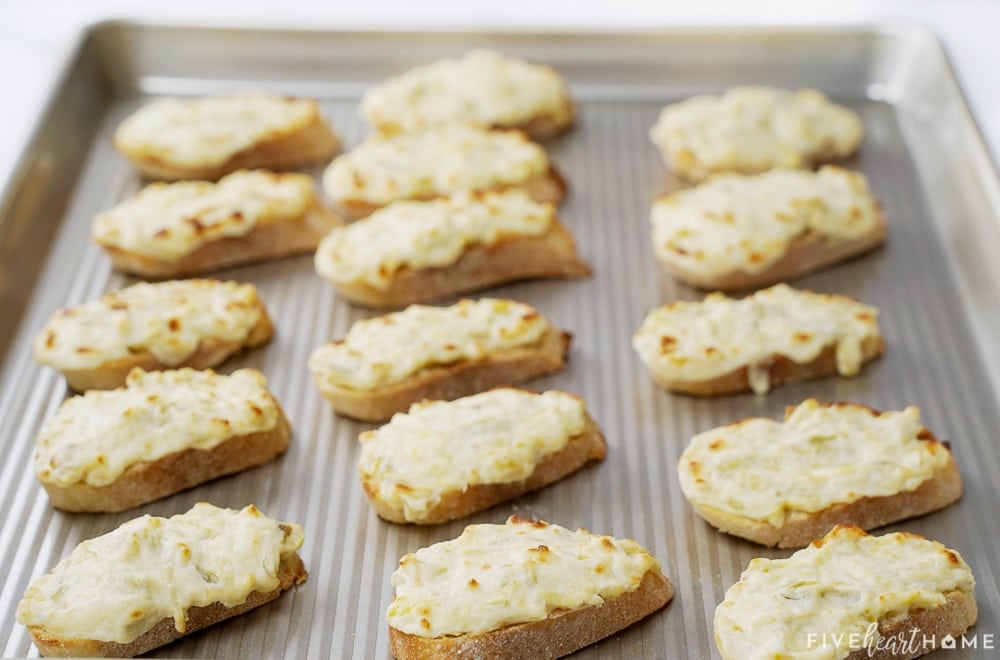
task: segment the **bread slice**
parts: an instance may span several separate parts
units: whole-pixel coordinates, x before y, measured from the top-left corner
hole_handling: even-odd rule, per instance
[[[389,308],[443,298],[519,279],[587,276],[591,269],[577,254],[572,234],[556,217],[552,205],[536,203],[518,190],[499,193],[460,193],[450,198],[424,202],[395,202],[364,219],[331,232],[321,243],[315,258],[317,273],[335,285],[339,295],[357,304],[379,308]]]
[[[517,130],[500,131],[456,124],[432,127],[415,133],[374,135],[350,152],[335,159],[323,174],[323,186],[335,212],[349,220],[359,219],[392,202],[402,200],[428,200],[448,196],[463,191],[496,191],[519,189],[536,201],[560,205],[567,191],[567,183],[551,163],[544,149]]]
[[[716,396],[751,391],[763,395],[774,386],[837,374],[849,377],[856,375],[862,366],[880,356],[885,350],[877,319],[878,310],[841,295],[796,290],[783,283],[737,301],[715,292],[700,302],[677,301],[651,312],[633,338],[633,346],[649,369],[655,383],[668,391],[696,396]]]
[[[973,596],[974,580],[970,569],[958,553],[938,543],[906,532],[874,537],[855,527],[840,526],[786,559],[753,559],[736,584],[731,587],[714,615],[714,634],[722,657],[727,660],[801,655],[809,652],[815,657],[906,659],[926,654],[969,629],[977,621],[977,607]]]
[[[777,168],[810,168],[847,158],[860,147],[864,130],[860,117],[850,109],[832,102],[821,92],[811,89],[789,90],[761,87],[735,87],[721,95],[700,95],[665,107],[649,136],[659,149],[667,167],[685,180],[699,182],[713,174],[723,173],[756,174]]]
[[[316,350],[310,358],[309,365],[318,388],[337,413],[360,420],[379,421],[408,410],[412,404],[427,400],[452,400],[501,386],[517,384],[538,376],[563,370],[571,342],[571,334],[555,327],[530,306],[504,300],[482,299],[478,301],[464,300],[448,308],[410,307],[403,311],[356,324],[345,338]],[[390,380],[364,382],[364,388],[335,380],[337,373],[348,377],[352,373],[336,366],[342,360],[356,361],[357,369],[365,368],[381,374],[391,365],[415,365],[415,369]],[[410,342],[401,344],[398,334],[389,334],[372,340],[372,327],[412,332]],[[511,336],[496,345],[485,345],[482,332],[495,337]],[[477,318],[464,330],[456,324],[469,312]],[[352,357],[353,345],[365,346],[364,352]]]
[[[602,433],[580,399],[564,392],[550,391],[540,394],[514,388],[498,388],[450,402],[425,402],[413,405],[407,414],[397,414],[387,426],[360,434],[361,452],[358,468],[364,490],[378,516],[395,523],[435,524],[457,519],[554,483],[594,461],[603,460],[607,449]]]
[[[111,391],[95,391],[65,400],[54,418],[47,423],[36,440],[35,471],[55,508],[76,512],[117,512],[127,510],[221,477],[273,460],[287,449],[291,435],[290,425],[275,397],[266,389],[266,379],[255,369],[242,369],[229,376],[189,369],[146,373],[136,368],[127,378],[126,387]]]
[[[203,279],[172,281],[155,284],[140,283],[103,296],[98,300],[59,312],[44,326],[34,344],[35,361],[60,369],[73,391],[111,389],[123,385],[128,374],[136,367],[146,371],[186,367],[203,369],[216,366],[240,351],[267,343],[273,334],[271,321],[254,285]]]
[[[156,183],[146,187],[135,197],[96,217],[93,238],[110,256],[115,269],[149,279],[169,279],[189,276],[244,264],[313,252],[324,235],[344,221],[318,203],[311,177],[292,173],[280,174],[260,170],[234,172],[215,184],[204,182]]]
[[[185,180],[215,180],[229,173],[245,169],[293,169],[326,162],[340,150],[341,141],[321,115],[316,101],[261,94],[244,94],[235,96],[194,99],[162,99],[139,110],[124,121],[114,135],[114,146],[147,178],[166,181]]]
[[[442,124],[463,123],[495,128],[520,129],[534,139],[547,139],[565,131],[573,124],[574,110],[567,86],[559,74],[550,67],[533,64],[489,50],[473,50],[458,59],[442,60],[413,68],[380,84],[366,93],[361,104],[360,115],[382,132],[411,132]]]
[[[696,435],[678,461],[680,488],[699,515],[720,530],[767,546],[802,547],[839,524],[852,525],[867,530],[938,510],[960,499],[963,483],[950,449],[919,423],[919,409],[912,407],[900,412],[882,412],[854,403],[821,404],[810,398],[797,406],[787,408],[784,423],[758,417],[744,420]]]
[[[680,281],[702,288],[727,291],[754,289],[799,277],[867,252],[884,242],[887,227],[881,207],[872,196],[863,174],[827,165],[817,172],[777,170],[754,176],[730,175],[716,176],[697,186],[662,197],[653,204],[651,219],[654,248],[658,260]]]
[[[397,592],[387,614],[392,655],[402,660],[463,657],[558,658],[588,646],[626,628],[664,607],[673,597],[673,587],[654,558],[635,541],[591,534],[583,529],[573,533],[559,526],[512,516],[505,525],[470,525],[459,538],[431,546],[404,557],[392,579]],[[587,593],[587,602],[577,602],[581,592]],[[571,584],[574,595],[564,591]]]
[[[106,535],[81,543],[70,557],[32,584],[18,608],[17,620],[27,626],[41,655],[59,657],[135,657],[216,623],[264,605],[308,578],[301,557],[296,552],[302,543],[302,529],[298,525],[267,519],[252,504],[241,511],[220,509],[201,502],[188,512],[168,519],[145,516],[126,523]],[[100,570],[101,593],[74,601],[72,594],[82,595],[90,587],[85,583]],[[219,600],[193,605],[223,591],[236,602],[228,605]],[[173,578],[174,590],[148,589],[165,578]],[[175,607],[179,608],[152,622],[150,609],[159,612]],[[199,590],[189,577],[192,572],[207,586]],[[101,639],[110,630],[120,639]],[[68,622],[75,632],[61,632]],[[131,543],[137,551],[123,552]],[[136,626],[144,632],[133,635]],[[175,542],[165,548],[164,540]],[[165,596],[177,602],[163,602]],[[162,549],[154,553],[158,541]],[[51,590],[54,581],[60,588]]]

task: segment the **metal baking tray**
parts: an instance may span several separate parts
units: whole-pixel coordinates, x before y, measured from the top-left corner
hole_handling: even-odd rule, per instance
[[[177,27],[111,22],[90,29],[65,71],[0,202],[0,346],[6,355],[0,376],[0,633],[0,655],[37,654],[13,611],[31,579],[46,571],[77,544],[139,514],[172,515],[201,500],[236,508],[253,502],[270,515],[304,524],[309,581],[272,604],[156,651],[163,656],[388,657],[385,612],[393,593],[388,579],[402,554],[458,534],[467,522],[502,521],[512,512],[636,539],[653,550],[677,589],[667,609],[581,653],[579,657],[718,657],[711,634],[713,610],[751,557],[788,555],[720,534],[696,516],[680,494],[674,466],[680,452],[694,433],[746,416],[775,416],[806,397],[860,401],[884,409],[919,404],[929,427],[951,443],[967,485],[964,499],[944,511],[893,526],[938,539],[962,552],[978,578],[978,649],[941,653],[948,658],[993,656],[1000,625],[997,493],[1000,362],[1000,185],[942,49],[924,29],[897,25],[828,29],[677,29],[620,33],[463,32],[399,33]],[[567,76],[579,106],[579,124],[571,133],[547,145],[573,191],[561,213],[595,272],[583,281],[520,283],[489,292],[530,302],[575,334],[569,368],[531,385],[566,389],[584,396],[610,441],[607,461],[542,491],[452,524],[422,529],[380,522],[365,501],[355,473],[356,437],[367,426],[335,417],[311,384],[305,361],[314,347],[345,332],[352,321],[370,314],[336,299],[332,288],[314,274],[310,257],[226,271],[219,276],[256,283],[277,322],[273,343],[225,365],[223,371],[252,365],[266,374],[296,429],[290,452],[275,462],[120,515],[70,515],[54,511],[31,471],[32,439],[67,394],[61,376],[31,362],[31,340],[52,311],[129,284],[88,239],[92,215],[139,189],[140,179],[110,145],[110,134],[121,118],[152,97],[167,94],[216,94],[252,88],[316,97],[350,148],[368,132],[355,113],[360,95],[370,85],[415,63],[459,54],[473,47],[490,47],[555,65]],[[890,232],[885,249],[797,282],[818,291],[847,293],[880,307],[888,353],[854,380],[834,378],[776,389],[768,395],[695,400],[656,389],[630,347],[630,337],[649,309],[675,299],[701,296],[659,272],[652,255],[647,224],[648,205],[669,183],[647,134],[664,102],[749,83],[817,87],[861,112],[868,131],[863,148],[852,164],[866,173],[889,218]]]

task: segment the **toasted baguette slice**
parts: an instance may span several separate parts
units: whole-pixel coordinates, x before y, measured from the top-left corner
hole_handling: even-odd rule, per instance
[[[333,230],[322,242],[315,255],[316,272],[335,285],[340,296],[360,305],[381,308],[390,308],[442,298],[520,279],[548,277],[581,277],[589,274],[591,268],[578,257],[571,232],[556,218],[552,204],[538,204],[518,190],[499,193],[460,193],[450,198],[424,202],[398,201],[355,223]]]
[[[884,241],[887,226],[880,205],[872,196],[863,174],[827,165],[817,172],[777,170],[754,176],[726,175],[715,177],[698,186],[662,197],[654,203],[651,215],[653,242],[657,258],[677,279],[698,287],[726,291],[754,289],[799,277],[874,249]]]
[[[408,413],[395,415],[388,425],[360,434],[361,450],[358,469],[366,496],[380,517],[395,523],[434,524],[458,519],[558,481],[593,461],[603,460],[607,449],[602,433],[579,398],[555,389],[541,394],[513,388],[499,388],[450,402],[430,401],[412,405]]]
[[[863,124],[856,112],[834,103],[821,92],[809,89],[793,91],[762,87],[736,87],[721,95],[700,95],[665,107],[649,136],[659,149],[668,168],[685,180],[697,182],[717,173],[757,174],[775,168],[810,168],[847,158],[857,150],[863,139]]]
[[[58,368],[73,391],[113,389],[124,384],[128,374],[137,367],[147,371],[186,367],[203,369],[216,366],[239,351],[261,345],[269,341],[273,333],[271,321],[254,285],[212,280],[183,280],[151,284],[140,283],[103,296],[98,300],[58,312],[44,327],[35,342],[34,357],[37,362]]]
[[[391,580],[397,589],[387,615],[392,654],[402,660],[464,657],[537,659],[556,658],[567,655],[622,630],[664,607],[673,597],[673,587],[661,571],[659,562],[635,541],[592,534],[583,529],[573,532],[559,526],[512,516],[505,525],[469,525],[460,537],[424,548],[403,557]]]
[[[93,238],[110,256],[115,269],[149,279],[179,278],[244,264],[313,252],[323,236],[344,222],[318,202],[311,177],[293,173],[279,174],[260,170],[236,172],[225,177],[216,184],[205,182],[153,183],[136,196],[95,217]]]
[[[764,395],[772,386],[838,374],[849,377],[856,375],[864,364],[880,356],[885,349],[877,318],[878,310],[843,296],[802,291],[780,284],[737,301],[715,292],[700,302],[677,301],[652,311],[634,336],[633,345],[658,385],[673,392],[697,396],[715,396],[750,391]]]
[[[125,388],[109,391],[95,391],[65,400],[54,418],[47,423],[36,440],[35,471],[55,508],[77,512],[117,512],[130,509],[228,474],[235,473],[272,460],[287,449],[292,432],[280,405],[266,388],[266,379],[255,369],[238,370],[230,376],[189,369],[145,373],[138,368],[128,375]]]
[[[458,124],[434,127],[414,133],[386,135],[376,133],[352,151],[335,159],[324,173],[323,186],[337,213],[350,220],[361,218],[390,203],[401,200],[430,200],[464,191],[492,191],[520,189],[536,201],[561,204],[567,189],[565,181],[551,164],[544,148],[528,140],[520,131],[493,131],[466,125]]]
[[[842,523],[868,530],[945,507],[962,497],[962,481],[950,449],[919,423],[920,410],[912,406],[900,412],[880,412],[855,403],[821,404],[810,398],[798,406],[787,408],[784,423],[764,418],[746,419],[696,435],[678,460],[678,472],[681,489],[698,514],[723,531],[769,546],[802,547]]]
[[[27,627],[42,655],[66,657],[134,657],[196,631],[270,602],[294,585],[303,583],[308,575],[297,552],[304,540],[301,526],[269,519],[251,505],[240,511],[218,508],[201,502],[188,512],[168,519],[145,516],[133,520],[104,535],[82,543],[48,574],[33,582],[17,610],[17,620]],[[170,580],[170,590],[159,587],[164,580]]]
[[[114,145],[147,178],[162,180],[215,180],[229,173],[244,169],[291,169],[326,162],[339,151],[341,141],[320,114],[318,104],[311,100],[287,98],[263,94],[244,94],[235,96],[194,99],[162,99],[141,109],[121,123],[114,136]]]
[[[481,299],[477,301],[463,300],[445,309],[414,305],[403,311],[355,323],[345,337],[318,348],[310,357],[309,366],[319,390],[339,414],[366,421],[382,421],[422,400],[451,400],[505,385],[518,384],[531,378],[564,369],[572,335],[557,328],[536,310],[525,304],[503,299]]]
[[[367,92],[362,100],[360,114],[381,132],[412,132],[432,126],[457,123],[473,124],[492,128],[521,129],[534,139],[547,139],[566,131],[573,124],[574,110],[566,84],[558,73],[550,67],[533,64],[489,50],[473,50],[460,59],[443,60],[414,68],[381,84]]]
[[[958,553],[938,543],[909,533],[894,533],[874,538],[854,526],[837,526],[827,535],[785,559],[754,558],[716,610],[714,621],[715,639],[724,660],[748,660],[779,657],[814,657],[908,659],[928,653],[952,638],[961,635],[976,622],[978,611],[973,595],[974,581],[971,570]]]

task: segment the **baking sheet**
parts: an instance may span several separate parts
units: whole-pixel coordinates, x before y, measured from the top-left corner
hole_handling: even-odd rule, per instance
[[[389,657],[384,613],[393,595],[389,577],[403,553],[458,535],[467,522],[502,522],[511,512],[636,539],[655,552],[677,592],[667,609],[579,654],[583,657],[718,657],[711,634],[713,610],[751,557],[788,555],[720,534],[695,515],[677,488],[675,461],[693,433],[750,415],[773,416],[810,395],[823,400],[854,400],[887,409],[919,404],[926,424],[952,446],[967,486],[964,499],[944,511],[887,528],[925,534],[959,550],[975,571],[980,612],[975,650],[940,652],[942,658],[993,657],[1000,626],[999,562],[994,544],[1000,521],[996,500],[1000,314],[1000,186],[942,52],[931,36],[914,28],[870,27],[830,30],[678,30],[624,34],[459,33],[400,34],[188,28],[111,23],[95,27],[82,43],[0,204],[0,353],[7,351],[0,378],[0,566],[0,655],[38,655],[25,629],[14,622],[15,607],[31,579],[43,573],[81,542],[140,514],[173,515],[202,500],[237,508],[253,502],[269,515],[305,525],[308,582],[269,605],[154,652],[165,657]],[[110,134],[123,117],[154,95],[220,93],[252,88],[315,96],[350,148],[368,133],[355,111],[364,88],[413,63],[491,46],[558,66],[568,77],[581,114],[576,130],[546,145],[572,188],[561,214],[595,272],[589,280],[514,284],[489,291],[531,303],[575,335],[569,368],[563,373],[531,382],[533,387],[565,389],[583,396],[609,439],[608,459],[553,486],[458,522],[424,529],[382,523],[368,507],[355,475],[356,436],[366,425],[335,417],[312,385],[305,362],[311,351],[370,313],[337,300],[306,257],[226,271],[217,276],[256,283],[278,327],[272,344],[223,365],[224,372],[248,365],[263,370],[296,431],[289,452],[278,461],[122,514],[70,515],[52,510],[31,469],[32,439],[67,394],[61,376],[30,361],[30,342],[52,311],[130,284],[88,240],[92,215],[138,190],[141,181],[110,146]],[[855,161],[886,208],[890,229],[885,249],[796,283],[819,291],[844,293],[881,307],[887,354],[854,380],[831,379],[779,388],[768,395],[699,400],[672,395],[655,388],[630,346],[630,337],[651,307],[701,295],[661,274],[652,256],[647,221],[649,201],[669,184],[647,134],[664,102],[745,83],[820,87],[862,113],[868,138]]]

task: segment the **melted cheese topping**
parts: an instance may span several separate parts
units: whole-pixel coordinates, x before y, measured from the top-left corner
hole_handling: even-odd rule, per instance
[[[66,400],[54,418],[45,425],[36,441],[35,470],[41,480],[64,487],[79,483],[100,487],[111,483],[136,464],[153,461],[187,449],[210,450],[230,438],[274,429],[278,420],[278,409],[266,386],[266,380],[260,372],[250,369],[238,370],[230,376],[188,369],[147,373],[135,368],[128,376],[125,388],[108,391],[93,391]]]
[[[278,570],[281,559],[294,553],[304,542],[300,525],[278,522],[263,515],[252,504],[239,512],[200,502],[186,513],[167,518],[145,516],[129,521],[105,535],[82,542],[49,573],[32,582],[17,610],[17,621],[26,626],[37,626],[49,635],[63,638],[129,643],[147,632],[164,618],[173,618],[177,631],[185,632],[188,609],[218,602],[229,608],[242,604],[253,591],[269,592],[279,588]]]
[[[247,94],[235,96],[192,99],[169,98],[157,101],[142,108],[125,120],[115,132],[115,145],[131,157],[150,158],[175,167],[210,167],[222,165],[238,154],[267,140],[276,139],[300,130],[319,119],[318,107],[315,101],[258,94]]]
[[[656,201],[652,207],[651,218],[654,249],[661,260],[700,275],[717,276],[739,271],[750,274],[763,272],[786,254],[792,241],[807,233],[813,233],[832,243],[860,239],[879,229],[881,215],[863,174],[827,165],[818,172],[778,170],[755,176],[723,175],[693,188],[680,191]]]
[[[389,625],[405,633],[427,638],[488,632],[516,624],[546,619],[554,610],[575,610],[600,604],[637,588],[647,572],[660,570],[658,561],[633,540],[595,535],[583,530],[573,532],[559,526],[512,517],[505,525],[489,524],[468,525],[458,538],[430,546],[404,556],[392,578],[396,595],[386,614]]]
[[[537,118],[548,118],[560,126],[572,120],[572,109],[566,87],[558,73],[550,67],[536,65],[489,50],[474,50],[457,60],[444,60],[415,68],[372,89],[364,97],[361,104],[361,115],[381,130],[410,132],[430,126],[455,123],[467,123],[485,126],[518,126]]]
[[[479,245],[490,246],[507,237],[516,236],[543,236],[551,229],[554,217],[554,206],[537,203],[519,189],[503,192],[479,193],[460,193],[450,198],[432,201],[396,202],[355,223],[336,228],[321,242],[315,256],[316,269],[321,276],[335,283],[362,283],[382,291],[389,289],[396,273],[402,267],[419,268],[445,267],[456,263],[468,248]]]
[[[925,440],[926,431],[919,421],[919,409],[911,406],[902,411],[876,413],[863,406],[852,404],[821,405],[814,399],[806,400],[787,414],[784,423],[757,417],[695,435],[679,460],[678,471],[682,491],[693,504],[713,507],[725,513],[780,526],[788,514],[795,512],[813,513],[866,497],[881,497],[914,490],[950,462],[949,452],[942,444]]]
[[[714,628],[723,658],[757,659],[785,658],[827,660],[844,658],[863,646],[868,626],[881,620],[898,621],[917,608],[929,609],[943,604],[949,591],[971,592],[975,584],[970,569],[958,554],[937,542],[903,532],[871,537],[855,527],[837,527],[822,539],[786,559],[773,560],[758,558],[751,561],[738,583],[731,587],[716,611]]]
[[[202,340],[213,338],[225,341],[243,342],[262,318],[263,308],[254,285],[210,280],[180,280],[154,284],[141,283],[104,295],[100,299],[57,313],[45,326],[36,340],[33,353],[36,361],[64,370],[90,369],[146,351],[167,366],[180,364],[194,353]]]
[[[158,259],[175,260],[191,253],[204,244],[224,238],[244,236],[261,223],[298,219],[306,214],[314,198],[313,184],[310,177],[300,174],[276,174],[261,170],[232,173],[215,184],[207,182],[154,183],[146,187],[134,197],[95,217],[93,236],[98,244]]]
[[[449,307],[413,305],[403,311],[355,322],[344,338],[318,348],[309,358],[309,367],[317,381],[330,386],[369,391],[404,380],[424,370],[465,361],[483,360],[498,352],[539,345],[553,326],[531,306],[509,300],[484,298],[476,301],[465,299]]]
[[[452,401],[433,401],[414,404],[407,414],[396,414],[388,425],[361,434],[361,455],[358,468],[362,480],[374,486],[376,497],[403,511],[407,521],[421,520],[448,492],[463,491],[473,485],[517,482],[528,478],[544,458],[564,448],[572,438],[583,433],[586,421],[584,403],[579,399],[562,391],[549,391],[541,394],[510,388],[501,388]]]
[[[738,301],[717,293],[710,294],[701,302],[678,301],[651,311],[633,338],[633,346],[647,366],[662,378],[677,381],[704,381],[727,374],[743,367],[748,367],[750,384],[755,393],[762,394],[769,390],[768,368],[774,355],[781,355],[799,364],[806,364],[816,359],[826,347],[835,347],[838,372],[844,376],[856,376],[863,362],[862,343],[879,335],[878,310],[843,296],[800,291],[780,283]]]
[[[855,151],[863,138],[863,126],[858,115],[851,110],[833,103],[821,92],[808,89],[793,91],[759,87],[736,87],[721,96],[701,95],[665,107],[650,135],[668,162],[682,175],[699,179],[713,172],[756,173],[779,167],[795,168],[808,167],[815,157],[843,158]]]
[[[335,159],[325,172],[323,182],[325,191],[332,199],[363,202],[379,205],[402,199],[424,199],[447,195],[464,190],[481,190],[518,185],[546,174],[550,168],[545,150],[518,132],[491,131],[464,125],[456,124],[431,128],[420,132],[391,135],[376,134],[370,137],[354,150]]]

